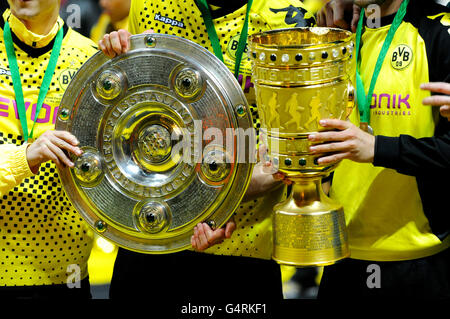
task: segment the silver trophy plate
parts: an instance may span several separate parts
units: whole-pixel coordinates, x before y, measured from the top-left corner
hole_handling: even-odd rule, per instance
[[[144,253],[169,253],[189,248],[195,225],[200,222],[208,222],[211,227],[221,227],[230,217],[239,204],[248,185],[253,167],[255,143],[251,117],[246,99],[239,84],[226,66],[207,50],[188,40],[174,36],[157,34],[144,34],[131,37],[130,52],[112,59],[99,52],[87,61],[71,81],[63,97],[56,121],[56,129],[69,131],[79,139],[83,155],[71,158],[76,166],[60,170],[60,176],[68,197],[89,225],[103,237],[124,248]]]

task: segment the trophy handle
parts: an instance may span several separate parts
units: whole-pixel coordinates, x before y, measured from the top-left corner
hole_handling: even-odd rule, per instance
[[[349,82],[348,87],[348,101],[346,110],[346,114],[345,119],[347,120],[348,118],[351,114],[355,105],[355,90],[351,82]]]

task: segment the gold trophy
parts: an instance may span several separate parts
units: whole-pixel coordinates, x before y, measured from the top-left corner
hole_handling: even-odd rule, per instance
[[[273,218],[274,245],[273,257],[278,263],[296,266],[322,266],[332,264],[339,260],[349,256],[344,213],[342,206],[325,195],[322,189],[321,180],[335,169],[337,164],[321,165],[316,160],[324,154],[312,155],[308,148],[313,144],[306,139],[310,133],[327,130],[319,125],[320,119],[329,118],[345,120],[352,110],[354,102],[353,88],[350,83],[350,62],[353,49],[352,33],[339,29],[312,27],[283,29],[254,34],[249,37],[249,47],[255,85],[258,110],[261,121],[261,133],[264,143],[268,148],[268,156],[274,165],[292,181],[292,190],[288,199],[274,207]]]

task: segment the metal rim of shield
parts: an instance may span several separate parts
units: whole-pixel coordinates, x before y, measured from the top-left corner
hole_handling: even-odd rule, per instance
[[[75,167],[60,170],[60,177],[69,198],[82,217],[101,236],[124,248],[143,253],[166,253],[179,251],[190,247],[194,227],[200,222],[206,222],[213,227],[220,227],[227,221],[239,204],[248,186],[253,166],[254,137],[251,116],[242,88],[226,66],[207,50],[188,40],[175,36],[156,34],[131,36],[129,52],[110,60],[100,51],[87,61],[77,73],[65,92],[57,116],[56,129],[69,131],[78,138],[83,154],[78,157],[71,156]]]

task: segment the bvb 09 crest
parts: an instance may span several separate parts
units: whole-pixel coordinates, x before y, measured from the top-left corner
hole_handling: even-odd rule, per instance
[[[227,47],[227,52],[230,57],[234,60],[236,59],[236,52],[238,47],[240,35],[239,33],[231,38]],[[246,60],[248,56],[247,57],[248,46],[246,46],[243,53],[242,58],[244,61]]]
[[[413,59],[413,52],[411,48],[407,45],[402,44],[395,47],[395,48],[392,53],[391,62],[392,67],[397,70],[402,70],[408,67],[411,63]]]
[[[61,88],[66,89],[70,82],[77,72],[77,70],[69,68],[62,71],[59,76],[58,80],[61,87]]]

